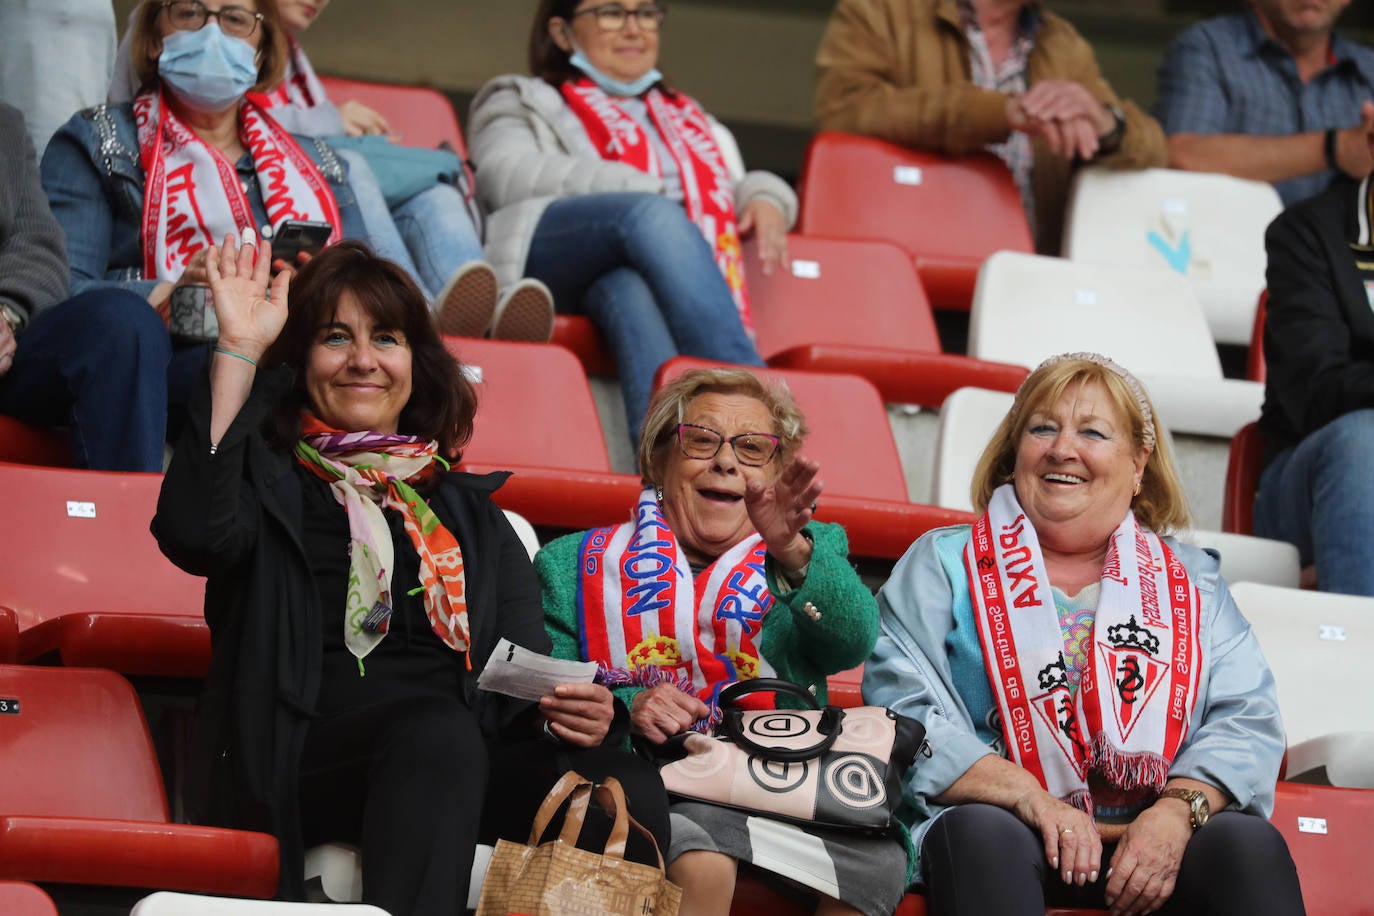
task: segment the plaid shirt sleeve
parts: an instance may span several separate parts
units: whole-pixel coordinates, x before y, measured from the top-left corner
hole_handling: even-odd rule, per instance
[[[1213,134],[1225,132],[1229,102],[1223,76],[1225,67],[1211,35],[1201,27],[1192,27],[1177,36],[1167,48],[1158,70],[1159,97],[1156,114],[1166,134],[1187,133]]]

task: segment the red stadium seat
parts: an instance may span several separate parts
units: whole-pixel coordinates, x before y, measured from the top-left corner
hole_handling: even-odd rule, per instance
[[[456,114],[447,97],[433,89],[415,86],[376,83],[322,75],[321,80],[331,100],[336,104],[352,98],[383,115],[404,145],[434,149],[446,141],[463,160],[469,158]]]
[[[907,498],[905,477],[881,397],[872,385],[858,376],[771,369],[762,374],[785,382],[805,414],[811,432],[802,451],[821,462],[825,488],[816,515],[819,520],[840,523],[846,528],[853,554],[882,559],[898,559],[918,536],[937,526],[973,522],[971,513],[911,503]],[[656,376],[656,387],[692,368],[710,367],[717,364],[678,356],[663,365]]]
[[[38,887],[28,882],[0,881],[0,912],[10,916],[58,916],[58,910],[50,897]]]
[[[1374,790],[1279,782],[1271,821],[1284,836],[1297,868],[1307,913],[1325,916],[1374,916],[1374,885],[1369,880],[1369,864],[1374,861]]]
[[[477,381],[479,404],[474,434],[462,457],[462,469],[478,473],[510,469],[515,475],[494,495],[498,504],[525,517],[531,524],[567,528],[583,528],[623,521],[629,515],[641,487],[638,476],[612,473],[597,409],[584,373],[576,358],[562,346],[452,337],[444,337],[445,346],[462,361]]]
[[[795,235],[789,237],[789,264],[767,275],[761,270],[754,241],[745,246],[752,311],[760,353],[774,367],[857,374],[873,383],[885,401],[938,407],[949,393],[960,387],[971,386],[1014,392],[1029,372],[1023,367],[942,353],[930,305],[909,257],[892,243]]]
[[[786,898],[748,875],[742,875],[738,878],[730,912],[732,916],[803,916],[813,911],[811,907],[804,907],[794,900]],[[895,911],[895,916],[926,916],[927,908],[923,894],[911,892],[905,895]],[[1046,911],[1046,916],[1088,916],[1104,913],[1106,910],[1050,907]]]
[[[156,756],[135,692],[121,676],[104,670],[0,665],[0,697],[18,712],[2,716],[5,740],[0,745],[0,861],[0,879],[73,884],[152,888],[264,898],[274,895],[278,876],[277,840],[266,834],[171,823]]]
[[[582,364],[587,375],[596,375],[614,377],[618,376],[618,368],[614,357],[596,325],[587,316],[559,314],[555,316],[552,342],[568,349],[574,353]]]
[[[1267,377],[1267,368],[1265,360],[1263,344],[1263,331],[1267,306],[1268,290],[1261,290],[1257,305],[1252,334],[1247,356],[1247,372],[1246,377],[1252,381],[1265,382]]]
[[[827,690],[829,703],[844,708],[851,708],[864,705],[861,690],[863,671],[863,665],[859,666],[849,670],[830,675],[827,679]]]
[[[5,524],[0,525],[0,554],[8,558],[0,584],[0,619],[8,617],[17,629],[17,661],[29,661],[55,651],[66,665],[110,668],[127,674],[200,677],[208,666],[210,650],[209,631],[203,619],[203,580],[181,572],[160,554],[149,528],[162,478],[159,474],[118,473],[0,464],[0,491],[6,494]],[[0,649],[3,653],[5,624],[0,623]]]
[[[0,461],[27,464],[66,467],[71,466],[71,455],[67,431],[38,427],[0,414]]]
[[[1253,533],[1253,504],[1262,468],[1264,446],[1257,423],[1252,422],[1242,427],[1231,440],[1223,496],[1222,531],[1248,535]]]
[[[1035,249],[1016,186],[1003,163],[989,153],[955,159],[916,151],[873,138],[824,131],[812,139],[807,151],[800,183],[801,209],[798,231],[811,235],[893,241],[911,255],[932,304],[941,309],[969,310],[979,266],[989,254],[1002,249],[1029,253]]]

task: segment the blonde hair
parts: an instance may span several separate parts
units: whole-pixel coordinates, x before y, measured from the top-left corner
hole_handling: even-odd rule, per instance
[[[977,513],[984,513],[995,489],[1012,479],[1018,444],[1033,414],[1056,403],[1070,385],[1098,383],[1129,423],[1134,447],[1150,449],[1138,493],[1131,502],[1139,523],[1159,534],[1169,534],[1189,526],[1189,508],[1166,437],[1156,435],[1154,420],[1156,413],[1140,381],[1113,361],[1096,353],[1070,353],[1046,359],[1021,385],[1012,405],[976,464],[970,494]]]
[[[766,408],[773,420],[773,433],[779,437],[779,454],[775,458],[775,467],[783,468],[792,460],[808,432],[803,415],[787,388],[781,383],[766,383],[752,372],[742,369],[711,368],[689,370],[666,384],[653,396],[646,413],[639,442],[637,455],[643,483],[654,487],[662,482],[664,461],[674,440],[677,425],[684,421],[688,405],[702,393],[741,395],[754,398]]]

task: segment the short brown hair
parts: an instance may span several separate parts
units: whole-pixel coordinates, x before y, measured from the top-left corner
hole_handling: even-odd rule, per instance
[[[1141,524],[1159,534],[1169,534],[1188,526],[1189,512],[1186,497],[1171,456],[1167,435],[1155,435],[1152,430],[1158,415],[1142,386],[1136,381],[1139,397],[1125,377],[1104,363],[1077,355],[1047,360],[1028,377],[1019,388],[1012,407],[1001,422],[976,466],[970,492],[975,511],[984,513],[996,488],[1012,479],[1018,445],[1032,414],[1057,402],[1069,385],[1100,383],[1115,406],[1129,422],[1135,448],[1152,447],[1142,476],[1140,493],[1132,500],[1132,507]],[[1149,413],[1142,409],[1142,400]]]
[[[161,36],[156,22],[163,9],[162,0],[145,0],[139,8],[132,27],[129,50],[130,62],[141,90],[156,86],[159,81],[156,57],[161,53]],[[268,92],[283,80],[289,50],[289,44],[279,13],[276,0],[256,0],[259,12],[264,14],[259,26],[263,36],[258,51],[258,81],[252,91]]]
[[[399,266],[372,253],[365,244],[347,239],[317,254],[292,279],[289,292],[289,312],[285,326],[264,357],[263,366],[289,365],[297,371],[292,390],[276,405],[271,420],[271,438],[280,447],[292,447],[300,435],[300,411],[309,404],[304,372],[317,329],[331,320],[344,293],[350,293],[363,311],[381,328],[402,331],[412,354],[412,394],[399,416],[398,433],[437,440],[441,454],[457,460],[472,432],[477,400],[475,389],[442,342],[423,292]]]
[[[709,393],[743,395],[756,399],[766,408],[773,419],[773,433],[780,438],[776,467],[785,467],[795,455],[808,432],[804,416],[787,388],[782,383],[766,383],[754,373],[743,369],[712,368],[689,370],[666,384],[653,395],[645,416],[637,454],[643,482],[652,486],[662,482],[664,461],[673,443],[677,425],[683,422],[688,405],[699,395]]]

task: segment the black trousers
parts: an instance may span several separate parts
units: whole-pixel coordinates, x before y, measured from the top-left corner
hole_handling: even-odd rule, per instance
[[[1097,882],[1081,887],[1066,885],[1048,865],[1040,836],[1012,813],[987,804],[965,804],[945,812],[934,822],[921,845],[928,908],[932,916],[984,916],[1043,916],[1046,906],[1103,907],[1112,845],[1104,844],[1101,873]],[[1278,829],[1259,817],[1232,811],[1216,814],[1187,844],[1173,894],[1158,913],[1216,916],[1300,916],[1305,913],[1295,866]]]
[[[300,787],[303,831],[307,847],[330,841],[349,842],[362,848],[363,900],[397,916],[451,916],[465,909],[475,844],[500,837],[525,842],[536,810],[557,778],[569,767],[596,781],[614,775],[624,785],[632,814],[668,848],[667,798],[655,769],[645,761],[613,748],[570,750],[536,740],[506,744],[485,742],[472,711],[455,698],[429,696],[378,703],[315,719],[310,726],[302,758]],[[609,834],[610,821],[595,811],[589,813],[580,846],[600,850]],[[642,861],[655,861],[647,841],[631,841],[629,855]]]

